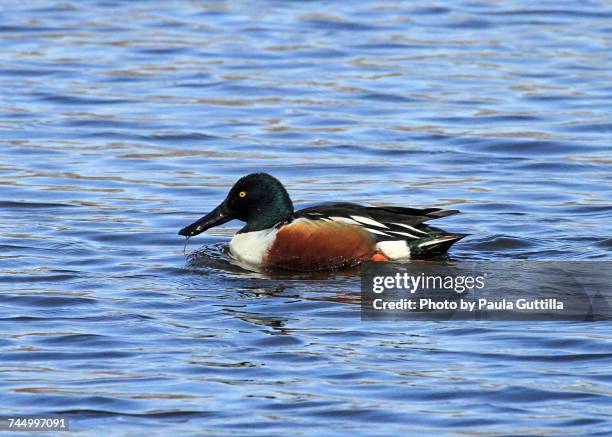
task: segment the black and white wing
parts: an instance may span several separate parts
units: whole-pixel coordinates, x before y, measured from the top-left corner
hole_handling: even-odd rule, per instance
[[[402,207],[370,207],[349,203],[329,203],[303,209],[295,213],[295,218],[303,217],[312,220],[320,220],[331,221],[359,226],[368,231],[379,244],[389,242],[404,242],[412,257],[422,255],[432,255],[445,253],[451,245],[465,236],[465,234],[448,233],[440,229],[429,226],[424,222],[460,213],[456,210],[445,210],[437,208],[428,208],[422,209]]]

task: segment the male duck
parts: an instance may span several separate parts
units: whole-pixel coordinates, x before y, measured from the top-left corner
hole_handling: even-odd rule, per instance
[[[236,218],[247,223],[231,240],[229,253],[239,261],[260,268],[276,268],[300,271],[328,270],[357,265],[365,260],[386,261],[404,258],[420,258],[445,254],[453,243],[463,238],[465,234],[448,233],[424,224],[428,220],[444,217],[459,212],[455,210],[443,210],[436,208],[419,209],[399,207],[367,207],[349,203],[334,203],[315,206],[294,212],[293,204],[285,188],[277,179],[266,173],[255,173],[246,176],[237,181],[224,201],[210,213],[179,231],[179,235],[190,237]]]

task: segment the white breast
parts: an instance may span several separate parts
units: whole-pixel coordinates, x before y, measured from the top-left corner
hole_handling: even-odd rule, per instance
[[[230,246],[230,254],[239,261],[256,266],[262,265],[264,256],[274,242],[277,230],[273,228],[257,231],[236,234],[231,241]]]

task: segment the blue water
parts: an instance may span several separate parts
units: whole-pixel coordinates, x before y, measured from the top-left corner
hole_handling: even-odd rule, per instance
[[[472,1],[437,2],[415,1],[290,2],[286,1],[148,2],[2,2],[0,29],[0,409],[3,414],[68,414],[74,435],[366,435],[608,435],[612,430],[612,341],[608,323],[514,322],[361,322],[359,315],[359,272],[273,277],[246,272],[232,266],[222,252],[239,225],[236,221],[190,240],[189,250],[201,254],[197,268],[187,263],[178,230],[215,206],[238,177],[253,171],[268,171],[284,182],[298,207],[334,200],[364,203],[458,208],[463,214],[443,219],[444,229],[473,234],[453,247],[451,257],[460,260],[608,260],[612,258],[612,121],[612,9],[608,1]]]

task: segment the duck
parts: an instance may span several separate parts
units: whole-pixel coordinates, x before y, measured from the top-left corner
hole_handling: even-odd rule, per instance
[[[367,261],[394,261],[408,259],[424,259],[439,256],[445,256],[452,245],[467,235],[447,232],[424,223],[460,212],[435,208],[423,209],[393,206],[374,207],[345,202],[322,204],[294,211],[293,203],[286,189],[279,180],[267,173],[253,173],[240,178],[231,188],[226,198],[213,210],[196,221],[181,229],[178,234],[189,238],[235,219],[246,223],[233,237],[229,246],[229,255],[243,265],[251,266],[257,269],[276,269],[302,272],[332,270],[356,266]]]

